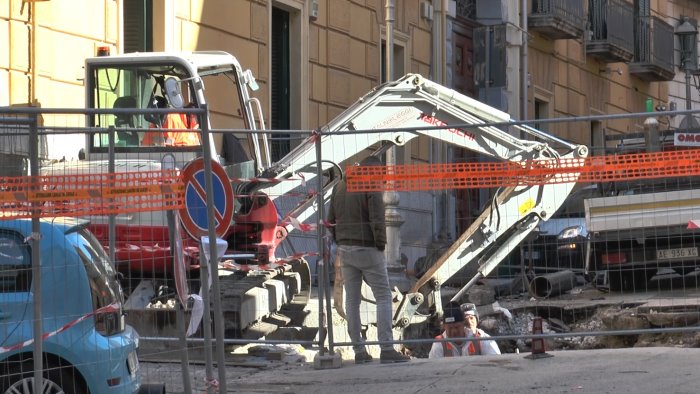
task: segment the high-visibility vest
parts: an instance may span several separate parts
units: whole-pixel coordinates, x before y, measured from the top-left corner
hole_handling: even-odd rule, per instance
[[[142,144],[147,146],[156,144],[155,138],[162,137],[164,142],[168,145],[181,146],[196,146],[200,145],[200,138],[198,132],[185,132],[187,131],[171,132],[167,131],[161,132],[150,131],[145,134]],[[175,114],[167,114],[161,127],[164,129],[177,129],[181,130],[188,129],[198,129],[199,125],[195,117],[190,116],[186,114]],[[156,125],[150,125],[151,129],[157,127]]]
[[[456,348],[449,342],[442,342],[443,352],[443,356],[446,357],[453,357],[459,355],[461,355],[461,350],[460,348]],[[439,335],[434,338],[438,339],[443,339],[443,335]],[[454,353],[456,352],[457,354]]]
[[[468,352],[470,356],[473,355],[481,355],[481,341],[475,340],[470,340],[468,347]],[[480,334],[477,330],[477,332],[475,336],[480,338]]]

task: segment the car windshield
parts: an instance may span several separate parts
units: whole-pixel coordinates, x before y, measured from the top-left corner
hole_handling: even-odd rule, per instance
[[[102,247],[92,233],[85,229],[82,229],[77,232],[78,241],[75,247],[83,262],[87,271],[93,295],[93,302],[96,309],[115,303],[123,303],[123,295],[116,277],[116,273],[110,262],[109,258]]]

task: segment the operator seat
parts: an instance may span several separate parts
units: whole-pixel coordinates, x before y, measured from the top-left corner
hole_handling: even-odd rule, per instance
[[[117,131],[117,136],[120,141],[125,141],[127,146],[138,146],[139,142],[139,137],[137,131]],[[124,127],[133,128],[135,127],[134,114],[115,114],[115,128]],[[136,99],[132,96],[121,96],[114,101],[113,108],[118,109],[133,108],[137,108]]]

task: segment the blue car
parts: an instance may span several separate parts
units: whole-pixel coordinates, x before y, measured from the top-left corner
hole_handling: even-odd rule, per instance
[[[50,393],[134,393],[140,390],[139,365],[137,355],[138,335],[131,327],[126,325],[122,309],[123,294],[108,256],[95,238],[87,229],[88,221],[69,218],[53,218],[40,221],[41,299],[43,341],[43,389],[35,392]],[[33,255],[32,246],[32,223],[30,219],[0,220],[0,393],[33,393],[34,374],[33,345],[29,342],[33,337],[33,313],[36,291],[32,274]]]

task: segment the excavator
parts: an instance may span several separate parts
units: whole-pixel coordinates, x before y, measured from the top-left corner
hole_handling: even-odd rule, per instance
[[[561,158],[585,158],[588,154],[587,146],[573,144],[513,120],[509,115],[414,73],[372,89],[326,125],[315,130],[283,157],[273,163],[269,145],[277,132],[266,130],[261,103],[251,95],[259,87],[251,71],[243,69],[235,57],[222,51],[197,52],[137,53],[87,58],[85,67],[86,107],[95,110],[86,117],[87,134],[83,161],[76,164],[62,163],[42,169],[42,175],[106,171],[108,161],[118,173],[165,167],[164,156],[179,168],[201,155],[203,142],[195,138],[208,133],[209,144],[215,151],[212,158],[226,169],[235,197],[235,211],[223,239],[227,242],[226,254],[238,257],[220,270],[221,300],[227,336],[264,335],[289,321],[290,305],[304,304],[312,284],[307,256],[317,253],[311,240],[291,242],[290,234],[318,227],[320,216],[316,200],[319,193],[326,201],[345,168],[368,154],[376,155],[419,138],[429,138],[478,153],[486,159],[518,163],[540,162],[554,167]],[[557,182],[500,188],[481,215],[415,284],[408,293],[396,296],[394,326],[398,329],[433,320],[441,314],[440,286],[453,277],[469,271],[477,273],[469,284],[490,273],[540,222],[549,218],[562,204],[575,185],[576,169],[572,168],[568,183]],[[111,218],[92,216],[91,229],[114,253],[116,266],[126,278],[136,282],[148,280],[156,294],[170,279],[175,244],[181,243],[190,269],[198,265],[197,241],[187,234],[171,234],[165,212],[147,212]],[[194,117],[195,131],[209,130],[183,144],[165,134],[165,118],[177,110]],[[192,272],[189,280],[197,281]]]

